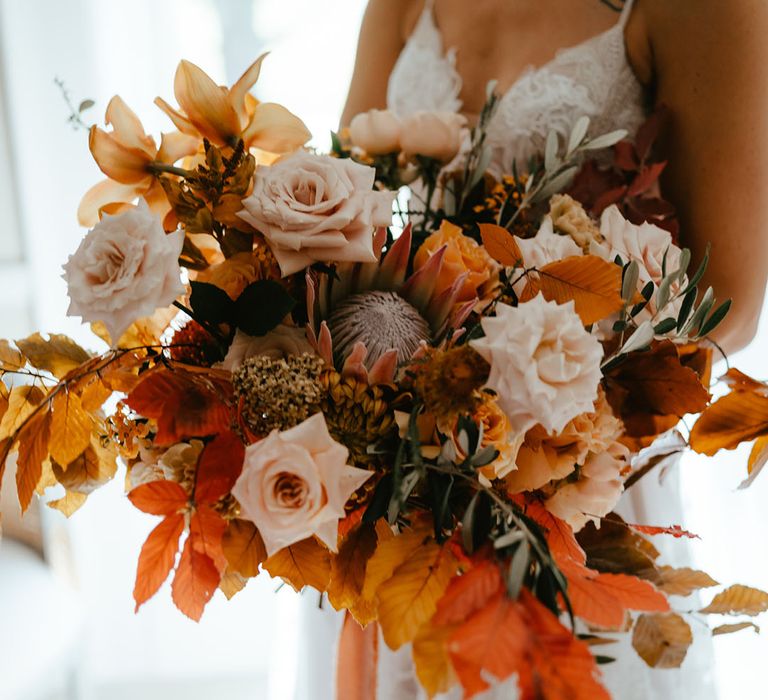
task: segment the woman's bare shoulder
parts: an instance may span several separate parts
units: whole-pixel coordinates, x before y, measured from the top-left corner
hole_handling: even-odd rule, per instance
[[[425,5],[425,0],[368,0],[366,12],[366,19],[373,23],[384,23],[388,28],[396,27],[398,33],[403,41],[409,36],[415,26],[419,16]]]

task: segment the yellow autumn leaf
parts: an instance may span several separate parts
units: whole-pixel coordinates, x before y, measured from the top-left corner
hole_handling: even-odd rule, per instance
[[[372,523],[362,522],[348,534],[341,544],[338,552],[331,560],[331,574],[327,590],[328,600],[336,610],[353,607],[360,597],[365,580],[365,575],[368,562],[376,548],[377,538],[375,527]]]
[[[369,561],[366,570],[366,578],[361,593],[363,598],[370,600],[374,599],[379,586],[392,576],[397,568],[414,552],[423,544],[430,539],[431,528],[427,526],[420,526],[415,529],[405,531],[396,536],[386,538],[380,534],[379,538],[380,542],[374,554]]]
[[[47,488],[53,487],[58,483],[53,472],[52,464],[49,458],[47,458],[43,461],[41,477],[35,489],[38,496],[43,496]]]
[[[698,612],[709,614],[746,615],[755,616],[768,610],[768,593],[761,590],[738,584],[730,587],[715,596],[711,603]]]
[[[54,461],[53,470],[57,480],[69,491],[88,495],[113,478],[116,472],[117,466],[114,454],[108,449],[102,447],[94,440],[83,452],[65,467],[63,467]]]
[[[93,423],[93,419],[82,407],[80,397],[73,393],[65,391],[60,391],[52,400],[51,445],[51,455],[54,461],[63,466],[70,465],[89,445]]]
[[[32,385],[14,386],[8,394],[8,405],[0,422],[0,439],[13,435],[36,409],[45,396],[44,392],[39,387]]]
[[[308,586],[322,592],[326,589],[330,575],[330,552],[314,538],[308,538],[297,543],[284,548],[271,556],[264,562],[263,567],[274,578],[282,578],[298,591]]]
[[[176,307],[171,306],[158,309],[150,316],[139,319],[135,322],[123,333],[115,347],[120,348],[131,348],[157,344],[160,337],[167,329],[172,321],[179,313]],[[100,338],[112,347],[112,340],[103,323],[97,322],[91,324],[91,330]]]
[[[60,379],[72,370],[91,359],[90,354],[82,348],[73,340],[63,334],[50,334],[48,341],[39,333],[35,333],[26,339],[14,341],[16,345],[28,359],[30,364],[37,369],[47,371]]]
[[[544,266],[536,272],[530,274],[528,283],[521,296],[521,301],[528,301],[540,293],[548,300],[563,304],[573,300],[575,306],[575,310],[585,325],[593,324],[620,310],[624,304],[621,296],[622,276],[622,268],[615,264],[604,260],[596,256],[588,255],[570,257]]]
[[[0,369],[10,371],[18,370],[24,367],[26,363],[26,358],[15,348],[13,348],[7,340],[0,340]]]
[[[697,590],[719,585],[716,581],[705,572],[696,570],[689,568],[675,568],[667,566],[659,567],[658,578],[653,581],[658,589],[669,595],[687,596]]]
[[[64,496],[62,498],[48,502],[47,504],[49,507],[59,511],[69,518],[73,514],[84,504],[87,499],[86,495],[81,493],[66,491]]]
[[[761,390],[746,391],[735,391],[723,397],[706,408],[693,426],[690,437],[690,445],[697,452],[712,456],[721,449],[734,449],[740,444],[768,434],[768,397],[762,395]]]
[[[43,475],[43,464],[49,453],[51,415],[48,409],[40,412],[28,421],[19,434],[19,442],[16,477],[18,499],[23,514],[27,509]]]
[[[433,616],[436,610],[438,601],[444,592],[450,580],[456,573],[456,561],[448,550],[434,542],[429,542],[419,547],[396,570],[393,576],[380,586],[378,592],[378,617],[384,639],[388,646],[393,649],[398,649],[404,644],[413,640],[421,626]]]
[[[431,699],[437,694],[447,692],[457,681],[448,651],[448,641],[450,636],[456,629],[456,625],[437,626],[427,623],[419,631],[413,642],[413,658],[417,677]]]
[[[240,519],[234,519],[229,522],[224,534],[222,543],[223,551],[228,563],[228,569],[246,578],[255,577],[259,572],[259,566],[267,557],[265,546],[257,529],[252,522]]]
[[[99,410],[102,406],[113,393],[112,389],[104,384],[100,376],[95,375],[91,380],[87,382],[80,393],[82,407],[89,412],[93,412]]]
[[[6,385],[0,380],[0,423],[8,407],[9,403],[9,391]]]
[[[632,640],[632,644],[639,655],[648,665],[654,668],[678,668],[682,663],[693,640],[691,628],[681,616],[675,613],[645,614],[639,616],[635,624]]]

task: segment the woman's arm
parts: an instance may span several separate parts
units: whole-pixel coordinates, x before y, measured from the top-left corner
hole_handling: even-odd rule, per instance
[[[370,0],[366,9],[361,27],[354,70],[349,92],[341,120],[341,126],[347,126],[354,115],[375,108],[382,109],[386,108],[386,98],[388,79],[403,46],[403,17],[408,7],[416,4],[411,0]]]
[[[712,244],[710,263],[704,285],[712,285],[720,299],[733,298],[733,309],[714,337],[730,353],[747,345],[755,334],[768,278],[768,77],[765,72],[768,65],[768,4],[763,0],[641,0],[628,30],[628,47],[638,49],[638,74],[653,79],[657,103],[669,106],[670,118],[660,139],[661,155],[670,162],[662,179],[666,197],[678,207],[683,245],[692,249],[694,264],[703,257],[708,241]],[[635,38],[645,35],[645,46]]]

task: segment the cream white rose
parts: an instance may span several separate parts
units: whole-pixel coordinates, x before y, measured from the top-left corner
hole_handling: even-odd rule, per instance
[[[292,356],[315,352],[312,346],[307,339],[305,329],[281,324],[263,336],[254,337],[237,330],[226,356],[221,364],[222,368],[233,372],[241,366],[246,359],[257,356],[265,356],[277,360]]]
[[[178,259],[184,242],[184,233],[181,229],[166,235],[160,218],[151,212],[142,199],[138,206],[113,216],[107,215],[88,233],[63,268],[70,299],[68,315],[81,317],[85,323],[100,321],[106,326],[114,345],[128,327],[140,318],[150,316],[156,309],[168,306],[186,290],[181,281]]]
[[[498,403],[508,416],[513,430],[520,433],[540,423],[549,433],[560,432],[571,419],[594,408],[601,376],[600,364],[603,353],[600,343],[585,330],[572,302],[561,305],[546,300],[540,295],[516,307],[498,304],[495,317],[484,318],[481,322],[486,337],[471,342],[472,347],[491,364],[487,386],[498,394]]]
[[[374,191],[375,169],[349,160],[299,151],[278,161],[273,165],[256,169],[252,194],[243,201],[244,209],[237,214],[265,236],[284,276],[295,273],[316,262],[374,262],[373,237],[375,227],[391,225],[392,219],[392,203],[396,193]]]
[[[458,113],[450,112],[417,112],[412,115],[403,119],[400,143],[402,150],[409,155],[418,155],[435,159],[444,163],[451,161],[461,148],[464,129],[466,125],[466,118]]]
[[[370,155],[384,155],[400,151],[401,122],[390,110],[378,110],[374,109],[357,115],[351,121],[349,127],[349,134],[352,144],[362,149]]]
[[[243,470],[231,492],[240,503],[242,517],[251,520],[259,530],[269,555],[287,546],[313,535],[317,537],[333,551],[337,549],[338,521],[345,516],[345,504],[351,494],[372,476],[371,472],[347,465],[348,449],[334,440],[329,434],[323,413],[317,413],[292,429],[282,432],[274,431],[264,439],[247,447]]]

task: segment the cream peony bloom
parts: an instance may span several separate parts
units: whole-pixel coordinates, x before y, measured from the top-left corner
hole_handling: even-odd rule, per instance
[[[400,143],[402,151],[410,155],[418,155],[435,159],[444,163],[451,161],[461,148],[466,119],[463,115],[452,112],[417,112],[412,115],[403,119]]]
[[[275,430],[266,438],[247,447],[243,470],[231,492],[241,505],[241,516],[254,522],[263,538],[268,555],[314,534],[334,552],[337,548],[338,521],[345,517],[345,505],[350,495],[372,476],[371,472],[347,465],[348,449],[331,438],[323,414],[318,413],[284,433]]]
[[[401,126],[400,121],[395,114],[388,110],[378,110],[374,109],[357,115],[351,120],[349,127],[349,134],[352,144],[360,148],[370,155],[383,155],[398,152],[400,148],[400,142]]]
[[[258,168],[255,174],[253,193],[242,202],[244,207],[239,216],[260,231],[267,240],[284,276],[295,273],[316,262],[376,262],[373,246],[374,227],[391,225],[394,193],[374,191],[375,169],[347,160],[300,151],[278,161],[273,165]]]
[[[266,356],[275,360],[305,353],[314,354],[314,350],[306,337],[306,331],[301,328],[281,324],[264,336],[254,337],[237,330],[226,356],[221,364],[222,368],[233,372],[239,368],[247,358],[258,356]]]
[[[561,431],[570,420],[579,414],[593,409],[601,376],[600,365],[603,353],[600,343],[585,330],[572,302],[562,305],[547,301],[540,295],[516,307],[499,303],[495,317],[484,318],[481,322],[486,337],[471,342],[472,347],[492,366],[487,386],[498,394],[499,404],[508,416],[513,430],[519,434],[540,423],[549,433]]]
[[[146,202],[140,200],[139,205],[114,216],[106,215],[86,236],[64,267],[70,301],[68,316],[81,316],[84,322],[102,321],[115,345],[124,331],[139,318],[149,316],[157,309],[171,305],[185,290],[180,278],[179,256],[184,242],[184,231],[180,229],[169,234],[165,233],[160,218],[150,212]]]

